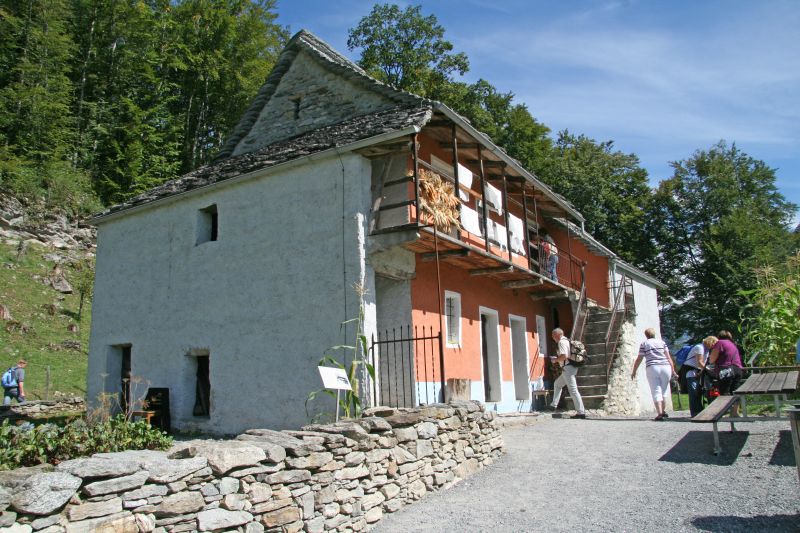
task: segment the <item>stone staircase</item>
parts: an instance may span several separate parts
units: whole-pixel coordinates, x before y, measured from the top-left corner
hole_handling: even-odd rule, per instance
[[[584,341],[590,361],[580,369],[577,378],[578,387],[586,409],[600,409],[607,396],[608,386],[607,375],[606,375],[608,359],[605,352],[605,339],[611,317],[611,311],[600,307],[590,307],[584,333]],[[569,409],[574,409],[574,404],[565,389],[563,395],[567,402],[565,406]],[[612,337],[616,335],[617,331],[612,331]],[[615,329],[620,328],[618,323]],[[565,402],[562,400],[562,408]]]

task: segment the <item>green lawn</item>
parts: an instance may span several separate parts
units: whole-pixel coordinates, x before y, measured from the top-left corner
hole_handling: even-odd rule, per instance
[[[52,397],[56,391],[73,395],[85,396],[88,346],[91,311],[90,302],[85,303],[82,316],[78,318],[79,298],[77,293],[65,295],[40,282],[52,271],[55,263],[47,260],[43,256],[53,252],[40,247],[31,246],[17,259],[16,247],[0,243],[0,303],[9,308],[13,320],[28,327],[27,332],[13,322],[0,322],[0,366],[3,372],[20,358],[26,358],[29,363],[26,373],[25,388],[28,399],[45,399],[47,370],[49,366],[51,379],[50,393]],[[80,349],[65,349],[60,346],[65,341],[80,341]],[[69,265],[62,265],[65,276],[72,282],[75,270]],[[72,324],[79,326],[75,334],[67,329]]]
[[[774,416],[775,412],[772,395],[756,395],[758,396],[746,395],[748,415],[765,415]],[[688,394],[682,394],[678,395],[673,393],[672,396],[673,408],[676,410],[689,410]],[[788,397],[790,401],[800,401],[800,393]],[[678,397],[680,396],[681,407],[679,407]],[[784,409],[792,406],[784,404]]]

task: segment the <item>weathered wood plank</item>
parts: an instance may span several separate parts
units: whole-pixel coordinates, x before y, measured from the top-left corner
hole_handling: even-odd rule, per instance
[[[739,402],[740,398],[735,396],[728,396],[726,395],[717,397],[714,401],[698,414],[695,417],[691,418],[691,422],[702,423],[710,423],[719,421],[732,407],[734,405]]]
[[[513,272],[514,268],[513,266],[504,266],[502,267],[497,267],[477,269],[470,270],[469,272],[471,276],[476,276],[497,274]]]

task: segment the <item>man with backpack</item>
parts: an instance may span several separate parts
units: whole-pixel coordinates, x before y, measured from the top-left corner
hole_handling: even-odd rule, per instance
[[[570,395],[574,402],[577,413],[570,417],[574,419],[586,419],[585,411],[581,396],[578,389],[576,378],[578,370],[578,366],[572,363],[571,357],[572,353],[570,340],[564,336],[564,331],[560,328],[555,328],[552,332],[552,338],[557,344],[556,356],[550,358],[563,367],[562,373],[556,380],[554,384],[554,396],[552,405],[546,409],[550,411],[555,411],[561,398],[563,387],[567,386]]]
[[[4,396],[3,405],[6,406],[10,405],[12,399],[16,399],[20,404],[25,402],[24,386],[25,374],[25,369],[28,362],[24,359],[20,359],[16,365],[8,369],[2,376],[2,384],[4,391]]]

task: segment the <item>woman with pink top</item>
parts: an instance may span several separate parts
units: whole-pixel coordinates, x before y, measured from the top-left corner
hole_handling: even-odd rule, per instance
[[[741,381],[743,373],[743,366],[740,353],[737,347],[733,342],[731,333],[724,330],[719,332],[717,336],[719,339],[716,344],[712,347],[709,357],[708,363],[713,366],[713,375],[718,377],[718,382],[717,386],[720,395],[730,395],[737,389]],[[731,416],[735,417],[738,416],[738,403],[731,408]]]

